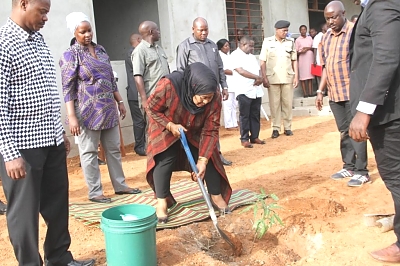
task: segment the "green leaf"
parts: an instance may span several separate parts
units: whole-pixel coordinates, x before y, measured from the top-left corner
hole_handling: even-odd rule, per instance
[[[239,213],[241,214],[250,210],[255,207],[253,206],[255,205],[252,205],[248,206]]]
[[[260,239],[265,235],[267,231],[267,227],[266,227],[265,223],[260,223],[259,229],[258,232],[258,238]]]
[[[267,217],[267,220],[270,215],[270,211],[271,212],[269,208],[268,208],[266,209],[265,210],[265,217]]]
[[[255,205],[254,207],[253,214],[255,220],[257,217],[258,209],[258,205]]]
[[[272,193],[271,195],[270,193],[270,196],[273,200],[278,201],[279,199],[276,195]]]
[[[282,207],[278,205],[276,201],[280,200],[276,195],[272,193],[269,195],[266,194],[264,189],[261,187],[261,194],[257,194],[257,201],[252,204],[252,205],[245,208],[239,213],[243,213],[252,209],[253,209],[254,224],[252,220],[252,229],[256,231],[254,237],[261,239],[267,232],[272,226],[279,224],[284,225],[278,214],[276,213],[275,209],[281,209]],[[267,197],[269,197],[273,200],[266,200]]]
[[[280,225],[284,225],[284,224],[281,219],[277,214],[274,214],[274,216],[279,223]]]
[[[254,228],[257,234],[258,229],[260,225],[260,223],[264,222],[262,220],[258,220],[254,222],[256,223],[253,224],[253,230]]]
[[[275,224],[275,214],[273,214],[270,219],[270,224],[273,225]]]

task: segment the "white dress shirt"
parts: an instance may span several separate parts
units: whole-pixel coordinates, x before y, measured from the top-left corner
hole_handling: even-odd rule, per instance
[[[313,48],[317,49],[316,57],[316,61],[317,65],[321,65],[320,58],[320,52],[318,48],[320,43],[322,39],[323,34],[324,33],[320,32],[314,37],[312,47]]]
[[[232,52],[231,57],[231,63],[233,69],[242,68],[247,71],[255,75],[260,76],[260,67],[256,58],[253,54],[247,54],[243,52],[240,48],[238,48]],[[263,90],[261,86],[254,86],[254,81],[256,80],[247,78],[241,75],[236,71],[234,71],[234,75],[236,87],[235,91],[236,95],[244,94],[249,98],[254,99],[262,97],[264,94]]]
[[[223,63],[223,69],[225,70],[227,69],[233,71],[231,64],[231,59],[229,54],[226,54],[221,51],[219,51],[219,53]],[[228,92],[235,92],[235,87],[234,76],[225,74],[226,76],[226,80],[228,87]]]

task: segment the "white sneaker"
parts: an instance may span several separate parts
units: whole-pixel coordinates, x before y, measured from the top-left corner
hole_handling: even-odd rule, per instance
[[[356,174],[355,174],[347,184],[348,186],[353,187],[357,187],[361,186],[365,183],[367,183],[371,182],[371,180],[369,176],[369,174],[364,175]]]
[[[354,174],[353,171],[344,169],[341,170],[331,176],[331,179],[338,180],[342,180],[340,179],[346,178],[353,177]]]

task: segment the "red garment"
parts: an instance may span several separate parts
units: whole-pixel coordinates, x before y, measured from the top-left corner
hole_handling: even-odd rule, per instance
[[[217,144],[219,137],[220,118],[221,108],[221,96],[219,92],[215,94],[213,101],[204,107],[204,112],[196,115],[191,114],[183,107],[170,79],[164,78],[159,81],[155,90],[152,95],[148,98],[148,107],[146,111],[149,118],[147,155],[147,181],[154,192],[153,173],[153,169],[155,166],[154,156],[166,150],[179,139],[166,129],[166,125],[170,122],[176,124],[180,124],[187,129],[186,136],[189,142],[195,147],[199,149],[199,156],[212,160],[216,169],[221,176],[221,195],[228,204],[232,191],[217,148]],[[174,171],[187,171],[192,172],[191,168],[183,148],[179,152]],[[169,206],[175,202],[171,194],[171,198],[167,199]]]

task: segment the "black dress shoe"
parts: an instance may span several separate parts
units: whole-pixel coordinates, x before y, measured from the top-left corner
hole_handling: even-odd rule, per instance
[[[99,197],[101,198],[94,198],[88,199],[91,201],[97,203],[111,203],[111,198],[103,197]]]
[[[147,156],[146,152],[142,149],[137,149],[139,150],[135,150],[135,153],[139,155],[140,156]]]
[[[128,190],[115,192],[115,194],[119,195],[128,194],[138,194],[142,192],[141,190],[137,188],[132,188],[134,189],[130,189]]]
[[[0,202],[0,215],[3,214],[5,214],[7,210],[7,205],[1,201]]]
[[[294,133],[290,130],[284,130],[284,134],[287,136],[292,136],[293,134]]]
[[[223,165],[227,166],[231,166],[232,165],[232,161],[226,160],[222,155],[221,153],[220,156],[221,160],[223,164]]]
[[[271,137],[272,138],[278,138],[279,136],[280,135],[278,130],[273,130]]]
[[[253,145],[248,141],[243,141],[242,143],[241,141],[241,145],[245,148],[253,148]]]
[[[67,264],[67,266],[91,266],[95,265],[95,260],[93,259],[88,260],[80,261],[74,260]]]
[[[250,139],[250,142],[254,144],[259,144],[263,145],[266,144],[265,140],[261,140],[258,138],[254,139]]]

